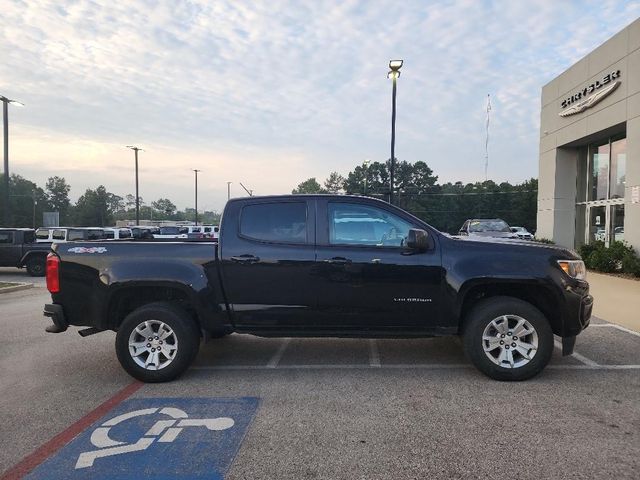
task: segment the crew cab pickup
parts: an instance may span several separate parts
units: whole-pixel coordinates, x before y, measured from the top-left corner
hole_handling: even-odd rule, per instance
[[[172,380],[186,370],[198,352],[200,341],[236,332],[265,336],[392,337],[398,338],[460,335],[470,361],[489,377],[501,380],[523,380],[538,374],[550,360],[556,335],[562,338],[563,354],[571,354],[577,335],[588,326],[593,302],[585,276],[584,264],[574,252],[554,246],[523,241],[450,237],[395,206],[371,198],[333,195],[299,195],[231,199],[224,208],[218,244],[206,241],[154,241],[82,242],[55,245],[47,261],[47,283],[53,302],[45,306],[44,314],[55,322],[47,330],[60,333],[70,325],[90,327],[80,332],[83,336],[105,330],[116,331],[116,354],[125,371],[146,383]]]
[[[28,273],[32,276],[44,276],[45,272],[45,262],[47,255],[51,249],[51,244],[45,243],[36,243],[35,230],[26,228],[0,228],[0,267],[15,267],[22,268],[26,267]]]

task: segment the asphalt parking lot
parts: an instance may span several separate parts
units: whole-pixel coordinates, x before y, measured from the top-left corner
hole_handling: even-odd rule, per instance
[[[3,329],[0,378],[0,473],[0,478],[213,478],[239,479],[360,478],[636,478],[640,463],[640,335],[597,319],[578,339],[576,356],[562,358],[557,350],[548,368],[537,378],[518,384],[494,382],[480,374],[466,360],[456,338],[401,340],[324,339],[265,339],[243,335],[232,335],[203,345],[194,366],[177,382],[145,386],[126,376],[117,362],[113,346],[115,334],[107,332],[82,339],[73,328],[61,335],[45,334],[41,308],[49,297],[39,278],[34,289],[0,295],[0,317]],[[0,281],[30,280],[26,274],[2,270]],[[166,424],[146,422],[161,414]]]

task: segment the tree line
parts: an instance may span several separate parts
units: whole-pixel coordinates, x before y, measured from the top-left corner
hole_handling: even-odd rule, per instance
[[[491,180],[473,183],[453,182],[438,184],[438,178],[425,162],[419,161],[412,163],[405,161],[396,161],[394,170],[395,204],[406,210],[442,231],[456,234],[466,219],[473,218],[501,218],[511,225],[524,227],[534,233],[536,228],[538,180],[533,178],[518,184],[512,184],[508,182],[497,183]],[[344,177],[339,172],[331,172],[321,185],[316,178],[310,178],[300,183],[291,193],[295,194],[320,193],[365,195],[385,200],[389,200],[390,161],[358,165]]]
[[[55,176],[49,177],[43,189],[33,182],[17,174],[11,174],[10,179],[10,227],[41,227],[44,212],[59,212],[60,225],[69,226],[113,226],[117,220],[135,220],[135,195],[129,194],[123,197],[110,192],[101,184],[94,189],[89,188],[78,198],[77,202],[72,203],[69,197],[71,187],[63,177]],[[156,221],[162,220],[177,221],[195,221],[195,211],[192,207],[180,211],[169,198],[160,198],[148,204],[140,196],[140,219]],[[213,211],[198,212],[198,222],[214,224],[219,223],[220,213]],[[0,173],[0,219],[4,219],[4,178]]]

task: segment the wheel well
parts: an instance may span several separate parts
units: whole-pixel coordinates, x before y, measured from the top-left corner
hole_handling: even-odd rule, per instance
[[[533,305],[546,317],[549,322],[554,333],[561,331],[561,325],[562,321],[559,309],[553,307],[557,302],[551,292],[545,288],[540,286],[525,284],[488,284],[474,287],[466,294],[460,312],[461,328],[469,312],[475,304],[484,299],[497,296],[505,296],[517,298]]]
[[[107,318],[108,328],[117,330],[124,319],[127,315],[138,308],[148,304],[161,301],[170,303],[178,306],[187,312],[197,321],[198,319],[197,313],[187,293],[178,288],[171,287],[141,286],[139,287],[122,289],[116,292],[110,299]]]

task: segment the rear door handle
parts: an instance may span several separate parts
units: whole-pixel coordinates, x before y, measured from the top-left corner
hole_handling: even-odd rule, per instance
[[[245,254],[243,255],[230,257],[231,261],[238,263],[255,263],[260,261],[260,258],[256,256],[249,254]]]
[[[337,265],[344,264],[349,264],[353,261],[349,259],[344,257],[334,257],[332,258],[323,260],[324,263],[333,264],[339,264]]]

